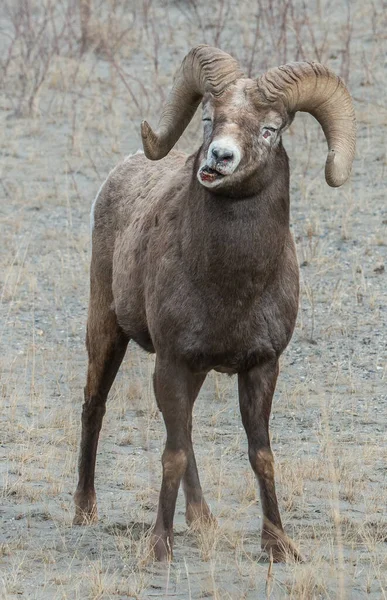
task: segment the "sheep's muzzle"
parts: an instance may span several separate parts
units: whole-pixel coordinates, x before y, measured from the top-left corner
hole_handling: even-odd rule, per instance
[[[208,182],[213,182],[226,176],[219,171],[206,165],[205,165],[199,169],[199,176],[200,180]]]

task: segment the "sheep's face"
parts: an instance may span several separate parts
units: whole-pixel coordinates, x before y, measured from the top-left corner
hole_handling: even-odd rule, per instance
[[[208,93],[203,100],[203,115],[204,137],[202,149],[202,159],[197,175],[200,182],[205,187],[222,191],[248,178],[265,165],[270,154],[279,144],[282,132],[288,124],[288,116],[280,106],[273,108],[257,103],[256,83],[251,80],[241,79],[223,93],[219,99]]]

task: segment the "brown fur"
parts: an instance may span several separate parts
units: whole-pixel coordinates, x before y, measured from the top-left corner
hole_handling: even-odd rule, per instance
[[[289,175],[288,160],[279,135],[291,120],[282,109],[260,109],[250,91],[251,81],[242,79],[219,99],[205,97],[204,106],[213,116],[211,127],[205,127],[203,146],[192,157],[173,151],[163,160],[154,164],[138,153],[115,168],[102,188],[95,206],[91,274],[91,293],[88,322],[89,372],[85,398],[75,522],[87,521],[92,511],[96,515],[94,481],[95,454],[107,395],[130,338],[147,350],[156,352],[155,395],[166,424],[167,440],[163,460],[163,479],[153,541],[156,557],[163,561],[171,556],[173,540],[173,517],[181,478],[186,498],[188,523],[195,518],[213,519],[201,491],[191,439],[193,404],[207,373],[212,369],[238,375],[241,415],[248,437],[250,462],[259,482],[265,523],[262,535],[262,546],[270,549],[277,560],[300,556],[283,531],[275,492],[274,473],[268,428],[272,398],[278,373],[278,359],[292,336],[298,305],[298,269],[294,244],[289,229]],[[214,192],[202,186],[196,175],[211,140],[219,134],[234,135],[243,151],[243,157],[235,173],[224,179],[224,184]],[[269,120],[278,122],[278,129],[269,148],[262,140],[262,126]]]

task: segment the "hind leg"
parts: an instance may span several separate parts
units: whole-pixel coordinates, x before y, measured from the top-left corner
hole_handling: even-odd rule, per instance
[[[87,381],[84,393],[84,401],[82,413],[82,429],[79,460],[79,476],[78,485],[74,496],[75,510],[74,524],[86,524],[97,520],[97,510],[94,480],[97,446],[103,418],[106,408],[106,400],[110,389],[123,359],[129,339],[124,333],[118,324],[114,311],[110,308],[112,300],[96,281],[92,278],[86,341],[89,360],[88,364]]]
[[[189,429],[189,441],[187,457],[187,467],[182,480],[186,503],[186,521],[188,525],[194,524],[196,522],[202,523],[205,522],[215,522],[208,505],[204,498],[199,478],[195,456],[192,443],[192,409],[190,410],[188,427]],[[191,404],[192,408],[205,378],[205,375],[198,375],[191,391]]]

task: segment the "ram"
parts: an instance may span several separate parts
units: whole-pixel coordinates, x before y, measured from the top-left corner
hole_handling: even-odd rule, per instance
[[[152,543],[157,560],[169,560],[172,555],[175,504],[181,480],[185,494],[187,523],[214,519],[202,494],[192,443],[192,407],[207,374],[210,370],[237,375],[241,414],[248,441],[248,456],[259,483],[263,518],[261,545],[277,561],[302,557],[283,529],[275,491],[273,458],[269,435],[269,416],[279,368],[277,364],[293,333],[298,308],[299,278],[295,247],[289,228],[289,165],[281,138],[297,111],[308,111],[319,121],[329,146],[325,174],[329,186],[341,186],[349,177],[355,150],[355,119],[351,98],[342,80],[323,65],[311,62],[292,63],[271,69],[257,79],[245,78],[236,61],[224,52],[203,44],[189,51],[178,71],[156,133],[145,121],[141,124],[144,153],[126,159],[111,172],[93,205],[93,222],[90,301],[87,328],[88,371],[83,408],[78,487],[75,494],[75,524],[87,523],[98,519],[94,479],[97,447],[107,396],[131,338],[148,352],[155,352],[154,392],[166,426],[167,437],[162,459],[163,471],[157,518],[152,533]],[[191,156],[171,150],[192,118],[202,99],[204,142]]]

